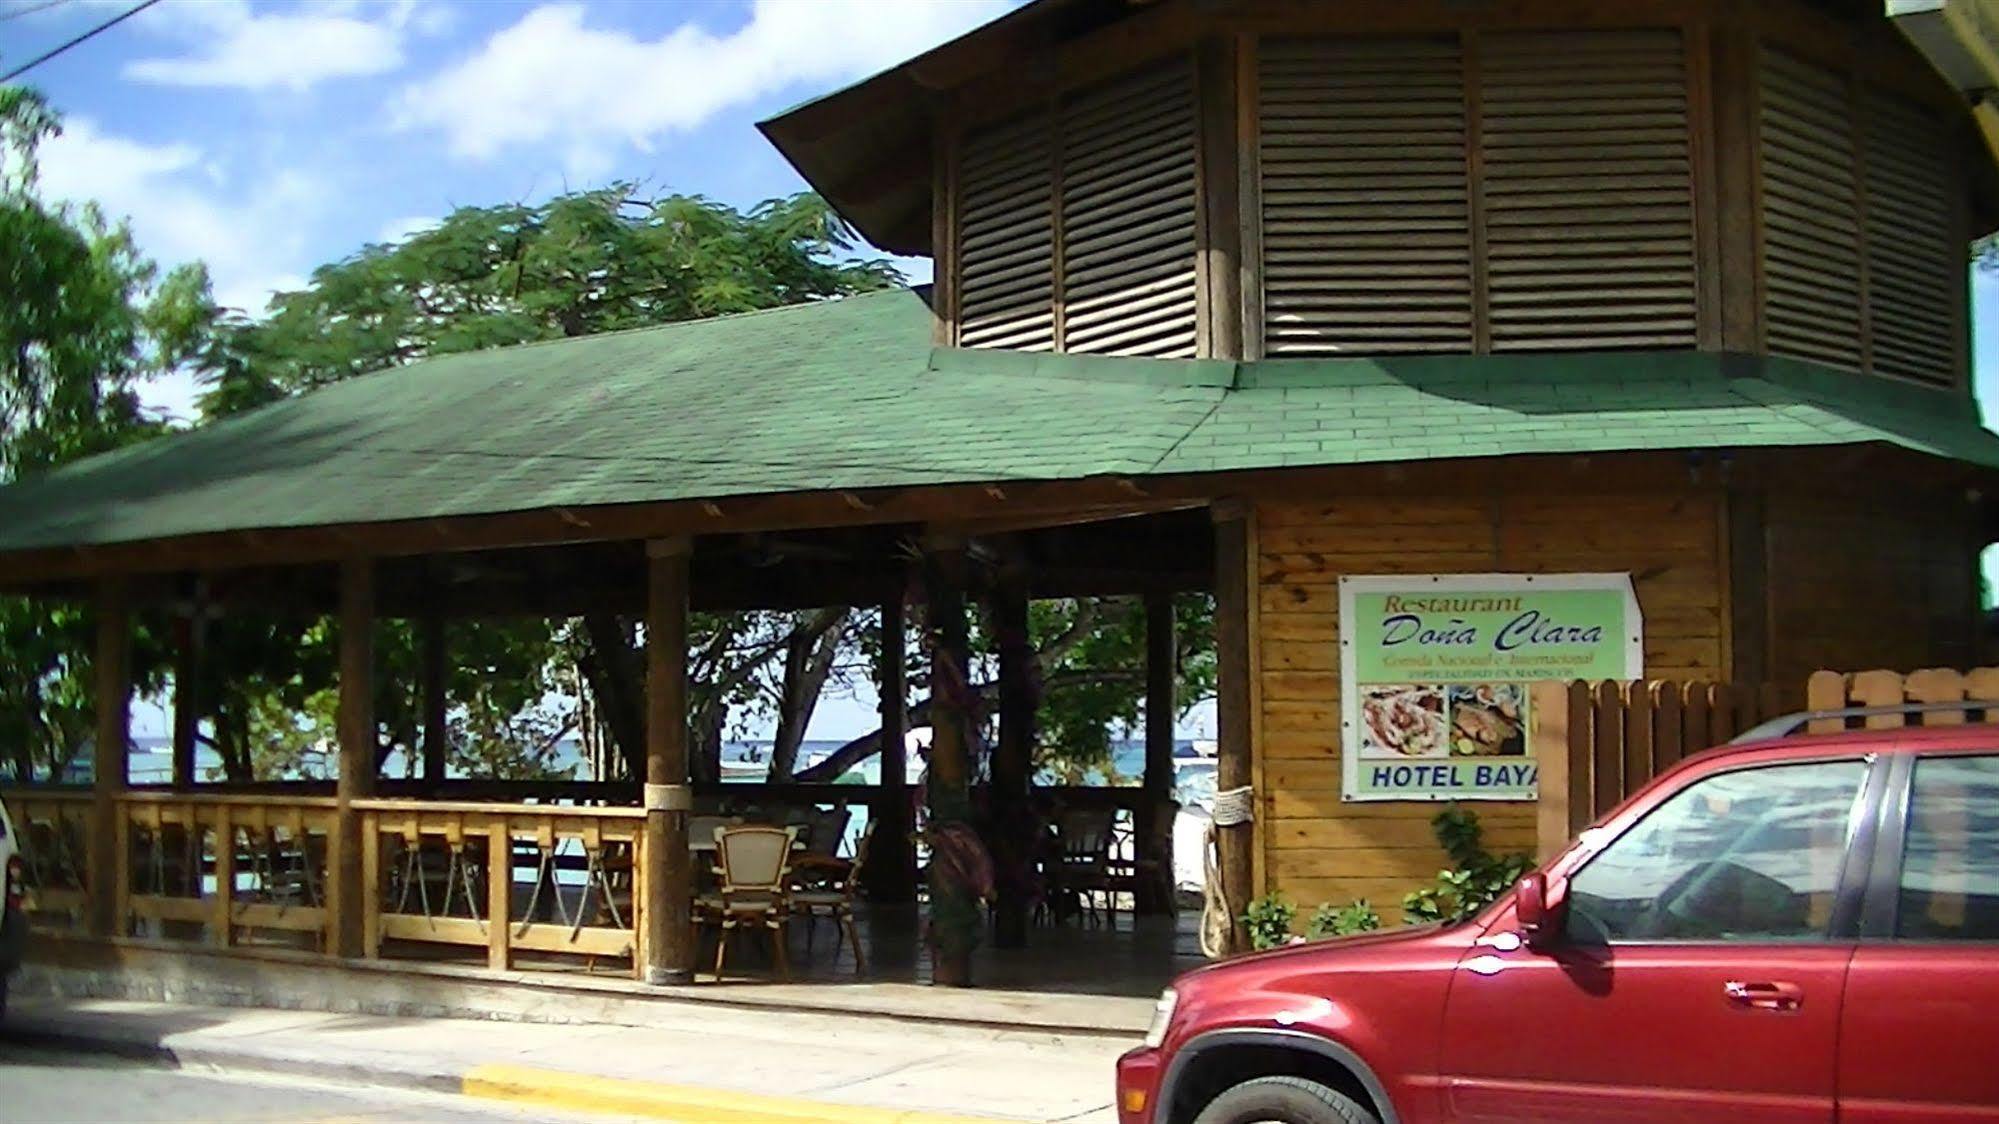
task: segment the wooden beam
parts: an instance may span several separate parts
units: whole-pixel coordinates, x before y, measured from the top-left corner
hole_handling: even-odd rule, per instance
[[[1142,786],[1145,796],[1135,815],[1135,855],[1138,861],[1137,912],[1149,914],[1173,912],[1173,820],[1170,807],[1174,784],[1177,655],[1173,596],[1156,592],[1145,597],[1145,754]]]
[[[932,666],[932,740],[925,783],[933,855],[943,834],[963,831],[971,819],[969,798],[971,695],[969,679],[965,592],[969,579],[965,538],[961,532],[933,531],[925,545],[925,586],[928,602],[926,627]],[[971,951],[982,923],[974,889],[950,877],[955,864],[932,861],[930,869],[930,928],[933,946],[932,979],[936,985],[971,986]]]
[[[201,679],[207,624],[206,600],[202,583],[197,580],[190,591],[190,608],[184,631],[180,633],[174,676],[174,690],[172,702],[172,784],[180,791],[190,790],[196,782],[196,752],[201,709],[199,685]]]
[[[932,254],[933,268],[931,308],[933,312],[933,343],[941,347],[956,347],[959,321],[958,186],[959,143],[955,125],[940,118],[933,126]]]
[[[1024,948],[1028,942],[1029,905],[1024,880],[1007,873],[1032,869],[1036,840],[1030,836],[1029,786],[1032,775],[1038,701],[1033,681],[1034,655],[1028,617],[1029,605],[1024,574],[1012,567],[1002,573],[992,598],[992,615],[999,660],[999,734],[991,765],[992,838],[987,841],[994,854],[997,878],[994,920],[996,948]]]
[[[690,908],[694,883],[688,840],[688,811],[690,807],[687,690],[687,658],[691,539],[681,536],[649,541],[646,628],[646,758],[644,802],[647,812],[644,853],[643,980],[656,986],[692,981],[696,948]]]
[[[1254,533],[1248,504],[1230,503],[1215,508],[1215,636],[1217,667],[1217,786],[1220,793],[1252,784],[1253,750],[1251,732],[1251,662],[1250,607],[1255,599]],[[1219,867],[1223,894],[1232,917],[1240,921],[1252,894],[1254,835],[1252,823],[1218,828]],[[1246,948],[1245,933],[1238,924],[1230,932],[1230,949]],[[1259,805],[1264,794],[1256,793]]]
[[[447,631],[444,617],[435,612],[422,616],[420,625],[421,703],[423,708],[422,767],[423,778],[427,785],[441,785],[446,779],[448,751],[448,730],[446,718],[449,704],[447,682]]]
[[[1202,40],[1196,51],[1199,219],[1202,316],[1200,322],[1204,358],[1241,359],[1244,355],[1242,284],[1241,196],[1238,164],[1241,150],[1237,45],[1233,35],[1215,35]]]
[[[95,694],[96,723],[93,753],[93,798],[91,828],[87,844],[87,875],[90,894],[88,924],[92,934],[100,937],[123,936],[126,922],[118,905],[124,896],[118,890],[127,884],[126,857],[118,843],[122,836],[118,799],[127,789],[131,690],[131,627],[128,583],[114,577],[99,584],[96,600]]]
[[[343,561],[340,572],[339,669],[337,712],[338,761],[335,828],[329,860],[329,901],[332,908],[330,952],[339,957],[361,957],[365,951],[366,896],[381,891],[365,884],[361,833],[363,817],[352,807],[354,801],[370,798],[376,789],[378,740],[374,710],[374,646],[373,642],[375,566],[373,559],[354,558]]]
[[[877,669],[880,723],[880,796],[875,809],[876,822],[867,869],[870,900],[900,903],[915,901],[918,868],[911,821],[912,808],[906,772],[907,695],[906,684],[906,628],[904,599],[897,597],[882,602],[880,650]]]

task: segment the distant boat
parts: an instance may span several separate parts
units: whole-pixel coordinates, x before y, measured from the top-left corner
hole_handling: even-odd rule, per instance
[[[1194,739],[1186,744],[1176,748],[1175,757],[1181,759],[1214,759],[1219,751],[1217,741],[1210,739]]]

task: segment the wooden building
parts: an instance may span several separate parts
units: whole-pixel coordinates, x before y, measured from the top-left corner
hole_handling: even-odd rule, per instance
[[[1303,901],[1394,900],[1439,867],[1428,802],[1343,800],[1340,578],[1367,575],[1628,573],[1642,615],[1645,676],[1798,685],[1815,669],[1969,664],[1999,441],[1979,424],[1968,374],[1967,244],[1999,224],[1999,180],[1969,97],[1873,5],[1849,0],[1390,2],[1039,0],[966,37],[762,126],[795,166],[877,246],[935,258],[933,287],[693,324],[430,360],[0,489],[0,583],[42,596],[101,598],[107,744],[117,745],[122,612],[179,598],[193,577],[229,606],[336,608],[351,625],[374,615],[643,612],[655,637],[680,636],[687,606],[901,605],[913,548],[938,620],[960,619],[966,589],[1024,596],[1210,589],[1216,596],[1222,786],[1252,788],[1255,821],[1223,830],[1223,881],[1234,905],[1271,888]],[[680,937],[687,785],[681,659],[653,645],[646,799],[653,929],[638,957],[660,979],[691,967]],[[1481,806],[1499,847],[1532,845],[1532,803]],[[100,768],[98,847],[109,857],[116,782]],[[949,801],[962,748],[941,732],[934,767]],[[343,768],[338,814],[365,806],[373,780]],[[347,692],[351,745],[372,744],[364,692]],[[344,672],[366,677],[366,629],[351,628]],[[363,846],[350,825],[336,851],[358,865]],[[933,640],[947,656],[964,642],[947,624]]]

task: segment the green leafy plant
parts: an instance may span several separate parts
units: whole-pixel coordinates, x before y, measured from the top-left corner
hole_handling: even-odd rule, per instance
[[[1253,900],[1246,906],[1242,921],[1254,949],[1262,950],[1280,947],[1291,942],[1293,921],[1296,915],[1296,907],[1281,895],[1273,892]]]
[[[1366,899],[1358,899],[1343,907],[1336,907],[1330,903],[1321,903],[1307,922],[1306,937],[1312,941],[1378,930],[1382,924],[1380,915]]]
[[[1402,902],[1406,917],[1411,923],[1460,920],[1475,914],[1510,889],[1521,876],[1533,868],[1532,858],[1521,853],[1494,857],[1484,846],[1483,830],[1474,813],[1454,805],[1439,813],[1432,821],[1433,830],[1450,859],[1452,866],[1439,872],[1433,884],[1407,894]]]

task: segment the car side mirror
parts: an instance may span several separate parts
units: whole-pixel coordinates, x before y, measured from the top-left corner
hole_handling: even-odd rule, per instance
[[[1542,949],[1552,946],[1558,941],[1565,927],[1561,903],[1551,903],[1546,876],[1539,872],[1531,872],[1522,877],[1515,887],[1514,910],[1522,937],[1529,948]]]

